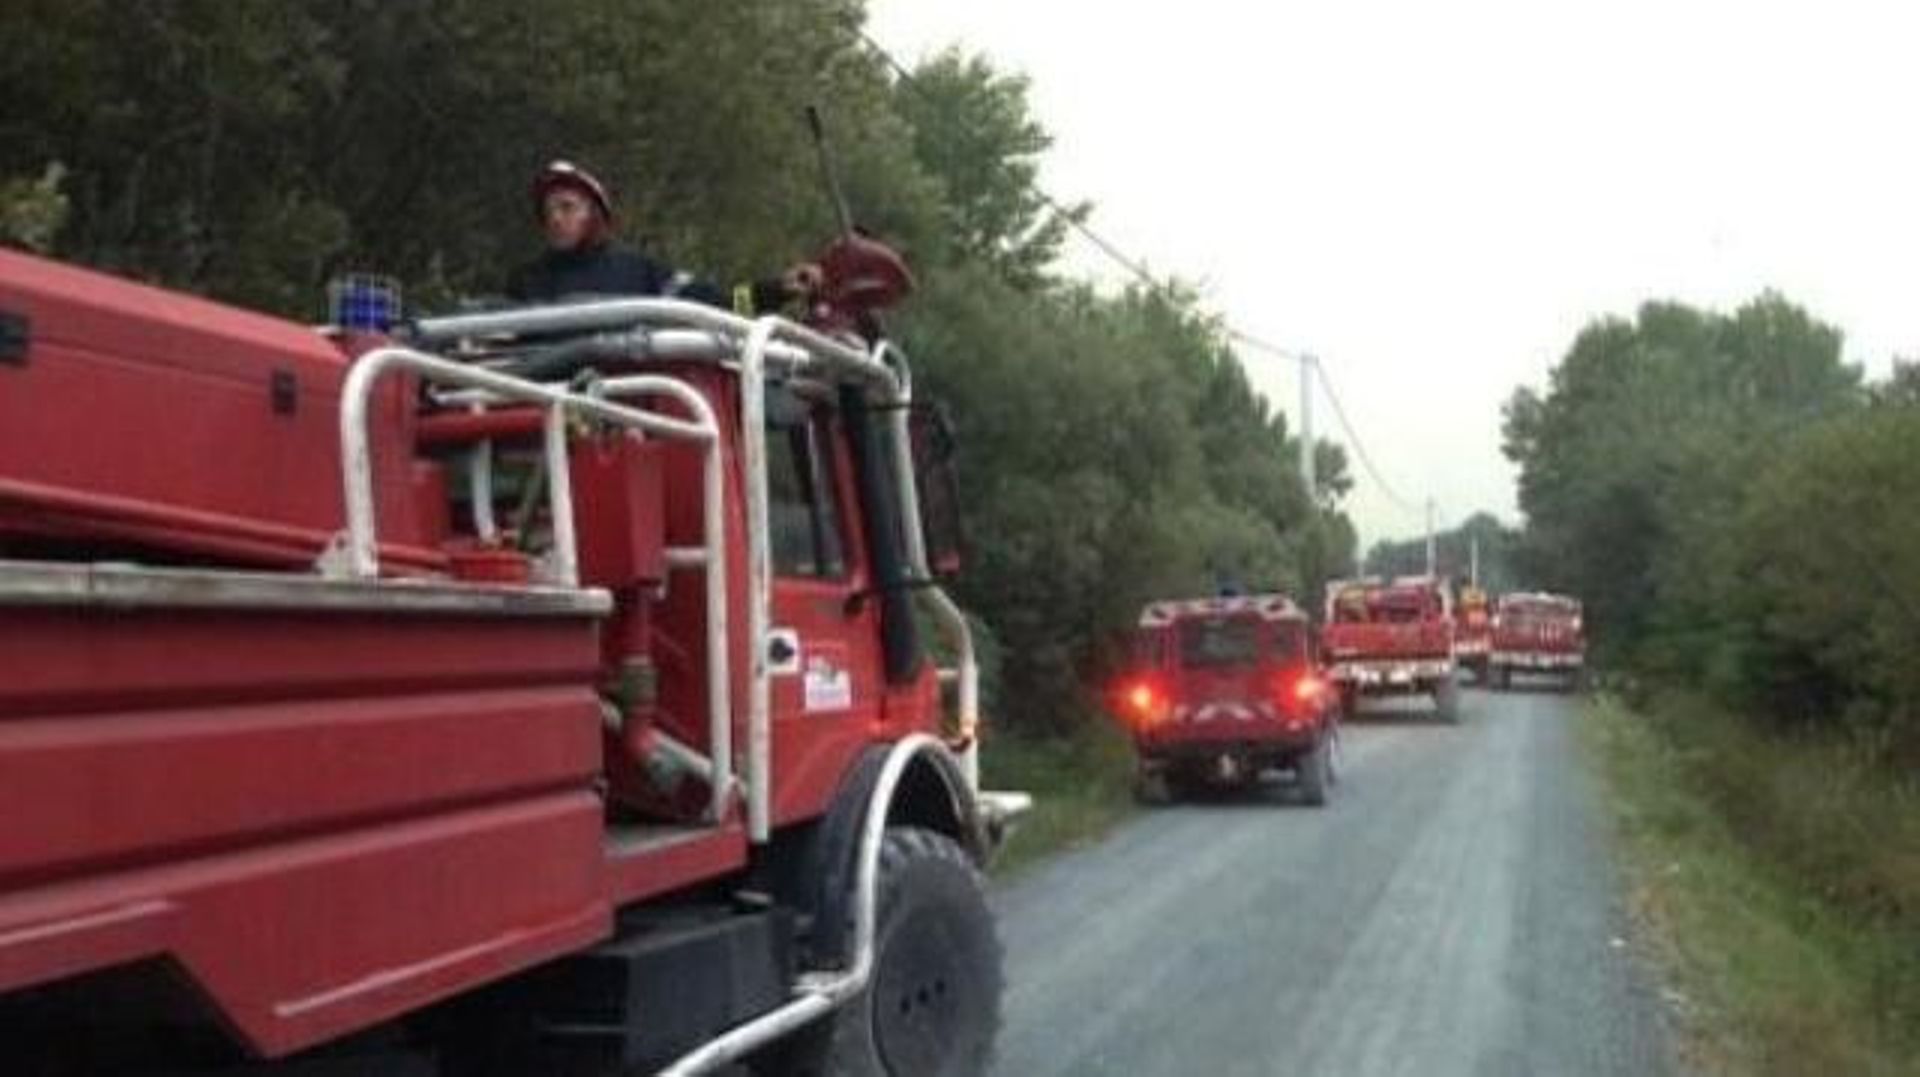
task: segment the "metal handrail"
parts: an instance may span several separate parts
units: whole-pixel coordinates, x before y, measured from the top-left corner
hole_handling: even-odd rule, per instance
[[[683,381],[660,375],[628,375],[596,382],[588,391],[604,396],[669,395],[689,409],[700,426],[712,432],[703,445],[703,506],[701,566],[705,584],[709,748],[711,759],[709,817],[715,824],[724,819],[734,779],[732,752],[732,713],[727,600],[727,564],[724,548],[724,502],[723,469],[718,420],[708,399]]]
[[[762,844],[771,838],[771,691],[766,649],[770,625],[771,550],[768,542],[764,389],[769,368],[794,376],[819,375],[863,383],[892,414],[896,480],[909,566],[918,577],[930,579],[914,479],[906,407],[911,401],[911,372],[903,352],[886,340],[867,351],[775,315],[751,320],[711,306],[675,299],[630,298],[420,320],[412,325],[412,339],[430,343],[477,336],[629,330],[652,323],[717,334],[715,357],[724,361],[728,342],[737,348],[741,395],[741,464],[747,521],[748,619],[747,748],[743,765],[749,839]],[[564,450],[564,428],[559,409],[569,401],[595,398],[394,347],[364,355],[349,378],[377,379],[385,364],[400,363],[456,384],[547,405],[549,454]],[[929,587],[931,613],[956,652],[957,716],[961,769],[971,789],[978,791],[978,665],[971,629],[958,605],[939,587]],[[371,520],[371,493],[359,507],[349,492],[349,558],[359,571],[376,571],[355,520]],[[661,432],[676,432],[673,420],[633,411],[630,420],[619,406],[601,398],[584,410],[613,409],[604,416]],[[555,556],[563,581],[574,582],[569,513],[566,551]],[[551,500],[571,504],[564,480],[548,484]],[[343,428],[354,401],[364,410],[366,389],[350,393]],[[694,357],[694,341],[676,339],[677,354]],[[560,513],[556,507],[556,547],[560,546]],[[710,606],[716,574],[708,573]],[[717,565],[721,554],[709,553],[708,562]],[[720,499],[708,497],[710,512]]]
[[[741,347],[759,323],[771,323],[773,336],[762,357],[776,368],[797,373],[820,367],[832,377],[857,379],[891,399],[896,391],[892,372],[862,348],[773,314],[753,320],[716,307],[685,300],[635,297],[419,319],[410,326],[411,340],[428,345],[464,338],[532,334],[536,335],[619,331],[645,325],[673,326],[703,330],[727,337]]]
[[[756,843],[766,843],[771,837],[770,781],[771,769],[771,692],[768,653],[770,644],[771,564],[765,427],[764,356],[782,320],[769,316],[752,325],[741,353],[741,449],[747,522],[746,533],[748,588],[748,638],[749,642],[748,727],[746,765],[748,837]]]
[[[382,378],[397,370],[410,371],[431,380],[489,391],[503,398],[545,406],[544,443],[549,471],[548,494],[555,532],[555,581],[563,586],[577,586],[576,550],[572,532],[572,498],[565,465],[565,417],[569,410],[649,433],[695,440],[715,439],[717,431],[665,416],[654,415],[566,389],[543,385],[402,347],[385,347],[364,354],[352,365],[343,387],[340,417],[346,521],[339,574],[351,578],[370,579],[379,576],[369,423],[372,390]]]
[[[339,572],[349,578],[375,579],[379,571],[368,415],[374,387],[388,374],[405,369],[432,381],[463,386],[487,395],[467,399],[469,406],[484,407],[490,400],[537,404],[545,409],[543,434],[549,504],[554,530],[553,565],[558,584],[578,587],[577,553],[565,424],[569,411],[655,435],[698,442],[704,449],[705,508],[702,557],[706,572],[709,696],[709,747],[715,779],[710,781],[709,822],[723,821],[733,792],[731,683],[728,659],[721,453],[718,422],[708,401],[688,385],[664,376],[638,375],[602,385],[602,393],[669,394],[692,410],[693,421],[663,416],[562,387],[543,385],[404,348],[390,347],[366,353],[351,367],[343,391],[341,426],[347,523]]]
[[[896,742],[882,765],[868,801],[858,846],[853,907],[853,956],[846,970],[802,973],[792,998],[782,1005],[728,1031],[685,1054],[660,1071],[661,1077],[692,1077],[744,1057],[760,1047],[826,1016],[859,993],[871,977],[875,958],[878,897],[879,856],[888,822],[888,807],[908,765],[921,753],[940,753],[946,750],[935,737],[915,733]]]
[[[910,570],[930,580],[914,474],[907,411],[913,381],[904,354],[884,340],[869,354],[775,316],[749,321],[693,303],[641,299],[440,320],[415,327],[419,338],[630,326],[647,318],[674,318],[738,339],[741,401],[741,463],[746,514],[749,665],[745,786],[749,838],[763,844],[771,837],[771,732],[769,655],[771,573],[764,417],[766,372],[770,363],[796,375],[820,366],[830,376],[858,378],[890,408],[903,533]],[[698,558],[707,582],[711,818],[722,819],[731,793],[732,733],[726,611],[722,458],[717,419],[710,403],[686,383],[655,374],[607,378],[587,393],[544,385],[397,347],[370,352],[353,365],[343,395],[342,423],[348,515],[345,549],[349,575],[378,576],[367,415],[373,385],[394,368],[546,408],[545,439],[558,573],[569,586],[577,584],[570,488],[567,481],[565,419],[570,410],[652,433],[701,440],[705,446],[704,547]],[[869,796],[857,856],[851,959],[845,969],[804,973],[787,1003],[704,1044],[663,1071],[678,1074],[706,1072],[830,1013],[866,988],[875,963],[879,859],[892,799],[909,763],[919,754],[949,752],[938,738],[912,733],[892,746]],[[978,792],[978,667],[971,630],[957,604],[939,587],[930,587],[933,614],[957,650],[959,763],[970,791]],[[670,394],[694,412],[692,424],[615,403],[610,396]],[[693,567],[687,551],[674,551],[673,568]]]
[[[873,360],[893,372],[898,389],[891,414],[896,457],[894,470],[903,520],[903,530],[909,567],[920,579],[933,580],[926,552],[914,470],[909,419],[914,380],[905,353],[889,341],[883,340],[874,347]],[[980,785],[978,738],[979,716],[978,665],[972,631],[963,611],[943,588],[932,586],[926,588],[934,617],[956,654],[952,675],[957,684],[956,728],[960,742],[959,755],[961,770],[970,790],[978,794]]]

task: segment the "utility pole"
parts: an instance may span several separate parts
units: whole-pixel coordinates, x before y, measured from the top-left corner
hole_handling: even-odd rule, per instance
[[[1433,500],[1429,498],[1426,503],[1426,571],[1429,576],[1437,576],[1437,566],[1435,528],[1435,508]]]
[[[1299,438],[1299,463],[1303,483],[1310,509],[1317,506],[1317,494],[1314,461],[1315,453],[1312,418],[1312,380],[1317,360],[1312,354],[1302,354],[1299,358],[1300,427]]]
[[[1477,590],[1479,586],[1479,545],[1477,532],[1470,534],[1470,584]]]

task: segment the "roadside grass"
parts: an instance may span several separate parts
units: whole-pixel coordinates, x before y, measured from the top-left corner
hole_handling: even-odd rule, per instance
[[[1691,1071],[1773,1075],[1920,1075],[1920,791],[1890,776],[1849,745],[1769,736],[1695,698],[1670,695],[1637,713],[1606,697],[1591,705],[1580,732],[1604,780],[1627,872],[1631,906],[1649,955],[1663,971],[1682,1037],[1682,1058]]]
[[[1019,822],[990,868],[995,878],[1008,879],[1053,854],[1096,840],[1134,811],[1131,787],[1132,751],[1123,734],[1110,723],[1091,719],[1070,735],[1045,737],[1003,730],[982,746],[983,783],[986,787],[1024,791],[1034,795],[1034,808]]]

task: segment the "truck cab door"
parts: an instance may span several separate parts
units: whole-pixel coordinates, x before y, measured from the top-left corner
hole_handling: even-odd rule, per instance
[[[767,407],[768,524],[772,566],[769,652],[774,774],[772,806],[775,825],[817,812],[831,796],[851,754],[872,738],[881,717],[886,687],[880,658],[877,603],[869,600],[874,578],[854,512],[857,503],[841,413],[832,401],[804,400],[782,386],[773,386]]]

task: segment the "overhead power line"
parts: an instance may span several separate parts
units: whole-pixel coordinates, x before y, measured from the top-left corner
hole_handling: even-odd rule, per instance
[[[1320,383],[1339,423],[1363,468],[1382,493],[1399,508],[1411,513],[1424,512],[1423,506],[1401,494],[1395,486],[1386,479],[1369,454],[1344,408],[1324,365],[1310,355],[1281,347],[1230,326],[1225,329],[1229,336],[1248,347],[1299,363],[1302,368],[1302,377],[1311,377],[1313,371],[1318,373]]]
[[[1404,511],[1415,513],[1424,512],[1426,507],[1401,494],[1382,474],[1346,413],[1323,364],[1303,352],[1274,345],[1223,321],[1223,330],[1232,339],[1247,346],[1298,364],[1302,378],[1310,378],[1317,367],[1323,388],[1351,448],[1368,476],[1386,498]],[[1033,180],[1024,181],[1030,193],[1098,251],[1150,291],[1172,293],[1173,286],[1156,278],[1140,259],[1134,258],[1085,222],[1083,213],[1053,197]],[[855,33],[896,75],[912,92],[925,94],[912,71],[861,26],[854,27]]]

